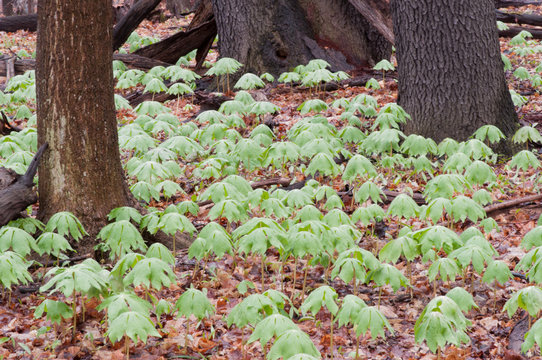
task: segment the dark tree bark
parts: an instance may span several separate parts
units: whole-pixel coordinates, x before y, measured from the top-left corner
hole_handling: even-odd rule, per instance
[[[122,18],[115,27],[113,33],[113,51],[119,49],[124,43],[130,35],[161,1],[162,0],[139,0]]]
[[[170,11],[173,16],[177,17],[181,16],[186,15],[194,11],[198,6],[200,0],[166,0],[166,7],[169,12]]]
[[[15,14],[15,0],[2,0],[2,11],[4,16],[11,16]]]
[[[221,57],[233,57],[245,65],[245,71],[257,73],[269,72],[277,75],[299,64],[305,64],[313,58],[322,58],[328,61],[334,70],[345,70],[360,66],[370,66],[390,54],[391,46],[377,31],[371,28],[369,24],[347,0],[318,0],[314,1],[304,0],[254,0],[250,1],[234,0],[223,1],[213,0],[213,7],[217,23],[219,38],[219,49]]]
[[[499,36],[504,37],[513,37],[520,33],[520,32],[524,30],[529,31],[534,39],[542,39],[542,29],[530,28],[515,26],[510,26],[509,29],[505,30],[499,31]]]
[[[490,0],[457,1],[435,0],[392,0],[391,5],[396,41],[399,87],[399,104],[413,117],[404,127],[405,133],[416,133],[440,141],[447,137],[464,140],[473,134],[480,126],[488,124],[497,125],[506,136],[514,134],[518,121],[505,80],[495,22],[494,3]]]
[[[21,216],[21,212],[25,210],[28,206],[33,204],[39,199],[33,189],[34,184],[33,179],[37,171],[40,159],[43,153],[47,148],[47,142],[40,147],[40,148],[31,162],[25,174],[21,176],[17,175],[10,177],[14,173],[0,167],[0,227],[5,225],[10,221],[16,219]]]
[[[387,39],[390,43],[394,43],[393,26],[392,20],[390,15],[389,0],[349,0],[350,3],[364,16],[367,21]]]
[[[176,63],[179,58],[194,50],[206,45],[210,36],[214,38],[216,31],[216,25],[213,19],[197,27],[185,32],[179,32],[157,43],[149,45],[138,50],[133,54],[158,60],[169,63]]]
[[[497,10],[496,11],[497,20],[507,23],[512,23],[521,25],[526,24],[536,26],[542,26],[542,16],[534,14],[517,14],[509,13]]]
[[[113,208],[133,204],[124,178],[120,160],[114,102],[112,63],[112,9],[110,0],[87,1],[83,7],[79,2],[68,0],[54,1],[40,1],[38,12],[37,65],[36,74],[38,130],[38,140],[40,144],[48,142],[50,148],[45,153],[40,165],[39,198],[40,205],[38,217],[46,222],[57,211],[71,211],[81,220],[90,235],[76,246],[81,254],[92,253],[96,243],[95,236],[107,222],[107,215]]]
[[[10,32],[14,32],[19,30],[36,31],[37,27],[37,15],[32,14],[30,15],[18,15],[14,16],[0,17],[0,31]]]

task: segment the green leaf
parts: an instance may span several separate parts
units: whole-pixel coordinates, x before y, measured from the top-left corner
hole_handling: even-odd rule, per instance
[[[178,232],[187,232],[191,234],[197,231],[190,220],[181,214],[172,212],[173,213],[167,213],[162,215],[158,224],[158,228],[165,233],[169,235],[174,235]]]
[[[178,317],[183,316],[187,318],[191,315],[195,316],[199,321],[206,317],[210,317],[215,311],[214,307],[212,305],[208,299],[205,293],[201,291],[194,288],[189,288],[179,297],[175,305],[175,306],[178,311]]]
[[[250,73],[245,73],[245,74],[241,76],[237,82],[235,83],[234,88],[237,89],[250,90],[263,87],[265,86],[265,84],[257,75]]]
[[[400,256],[403,255],[408,260],[406,261],[411,261],[415,258],[420,255],[419,245],[418,245],[417,241],[413,239],[411,234],[406,234],[390,241],[382,248],[379,254],[379,257],[382,262],[387,262],[396,263]]]
[[[500,260],[494,260],[488,264],[487,268],[482,279],[483,282],[489,283],[495,281],[497,281],[502,284],[507,283],[505,282],[509,280],[513,277],[507,263]]]
[[[489,143],[495,143],[500,141],[501,140],[506,138],[505,136],[499,128],[493,125],[485,125],[481,127],[473,134],[475,138],[481,141],[485,141],[487,139]]]
[[[280,358],[288,359],[297,354],[307,354],[315,357],[319,359],[321,356],[319,352],[314,345],[307,334],[297,329],[292,329],[284,332],[276,339],[268,354],[268,360],[276,360]]]
[[[335,301],[337,299],[337,295],[336,291],[332,288],[324,285],[312,291],[302,304],[300,308],[301,312],[305,315],[309,310],[314,316],[320,311],[323,306],[325,306],[331,314],[335,315],[338,311],[338,307]]]
[[[34,318],[39,318],[46,312],[46,318],[53,323],[60,324],[62,321],[62,319],[67,319],[73,317],[73,312],[71,307],[60,301],[54,301],[49,299],[45,299],[34,311]]]
[[[44,232],[38,237],[37,242],[38,252],[41,256],[44,253],[52,255],[56,257],[60,256],[62,252],[70,251],[74,251],[74,250],[64,236],[55,233],[49,232]]]
[[[463,246],[455,250],[449,254],[449,257],[457,260],[461,265],[465,269],[470,263],[477,273],[481,274],[485,268],[484,263],[489,263],[492,259],[491,254],[484,249],[477,245],[468,243]]]
[[[368,273],[367,277],[366,282],[372,281],[379,286],[390,285],[395,292],[402,286],[406,287],[409,286],[409,282],[407,278],[396,268],[390,264],[383,263],[378,267]]]
[[[55,231],[59,234],[66,237],[71,236],[74,240],[78,241],[84,236],[89,234],[84,230],[82,223],[71,213],[69,212],[58,212],[51,217],[48,222],[44,231],[51,232]]]
[[[110,323],[107,333],[106,333],[110,340],[114,343],[122,339],[126,335],[136,344],[140,338],[146,344],[148,335],[149,336],[161,337],[149,317],[135,311],[127,311],[122,313]]]
[[[101,269],[101,267],[95,260],[89,259],[79,264],[74,265],[69,268],[61,268],[55,267],[48,272],[45,277],[54,275],[47,283],[40,288],[40,292],[45,292],[51,289],[51,293],[58,291],[62,293],[65,297],[71,296],[76,292],[93,297],[97,297],[104,293],[109,288],[107,280],[109,273],[105,270]]]
[[[503,308],[503,311],[507,311],[509,317],[512,317],[519,307],[527,311],[530,316],[536,316],[541,309],[542,311],[542,288],[535,286],[529,286],[520,290],[513,294],[511,298],[506,302]]]
[[[234,323],[239,329],[249,324],[256,324],[260,321],[264,314],[270,315],[279,312],[274,302],[266,296],[261,294],[252,294],[232,308],[227,318],[227,324],[229,328]]]
[[[354,295],[348,294],[344,298],[340,309],[337,314],[337,319],[339,327],[345,326],[347,324],[355,324],[359,317],[360,311],[367,306],[363,300],[358,297]]]
[[[150,303],[137,296],[134,292],[128,291],[130,292],[121,292],[112,294],[103,299],[103,301],[95,308],[99,311],[106,309],[110,326],[113,320],[117,318],[121,314],[130,311],[136,312],[148,318],[152,307]]]
[[[32,278],[30,274],[27,270],[31,263],[27,263],[21,255],[17,253],[10,251],[6,251],[2,250],[4,251],[0,255],[0,281],[5,288],[10,289],[12,284],[19,284],[21,283],[26,284],[30,281],[32,281]]]
[[[356,335],[359,336],[366,333],[368,331],[370,331],[372,339],[376,339],[379,335],[380,337],[385,338],[385,328],[393,335],[394,331],[388,321],[385,317],[376,307],[372,306],[361,307],[355,323]]]
[[[148,249],[146,253],[146,257],[149,258],[157,258],[163,261],[168,264],[173,265],[175,264],[175,259],[170,250],[164,245],[160,243],[153,243]]]
[[[38,251],[39,250],[33,237],[24,230],[13,227],[8,226],[4,226],[0,228],[0,252],[3,252],[9,249],[11,249],[17,253],[24,257],[30,253],[31,249]]]
[[[454,329],[452,322],[443,314],[438,311],[431,311],[421,319],[424,321],[417,322],[415,328],[415,339],[418,344],[425,340],[430,350],[434,353],[437,351],[437,348],[443,348],[446,344],[450,343],[455,345],[459,345],[461,341],[458,332],[462,332]]]
[[[533,347],[535,342],[540,347],[542,347],[542,319],[538,319],[532,326],[529,330],[525,335],[525,339],[522,345],[521,350],[524,354]]]
[[[455,287],[445,295],[450,298],[455,301],[455,302],[463,312],[467,312],[474,308],[478,308],[474,301],[473,296],[463,288],[459,287]]]
[[[455,260],[448,258],[439,258],[431,264],[428,270],[427,275],[429,281],[433,281],[439,276],[442,281],[453,281],[460,272],[460,270]]]
[[[360,282],[364,282],[366,277],[366,272],[362,262],[359,259],[347,257],[335,262],[333,270],[331,273],[331,278],[339,277],[343,281],[348,284],[354,279]]]
[[[175,280],[175,276],[169,265],[165,262],[157,258],[145,258],[138,261],[131,271],[124,279],[124,284],[133,284],[134,286],[143,285],[148,289],[152,287],[157,290],[161,290],[163,286],[169,287]]]
[[[277,338],[284,333],[289,330],[299,330],[298,326],[290,319],[284,315],[278,314],[272,314],[267,317],[259,322],[256,326],[254,330],[246,343],[251,343],[255,341],[259,341],[263,348],[273,337]]]
[[[98,234],[97,237],[105,241],[104,245],[111,250],[110,259],[123,257],[126,253],[136,250],[145,251],[147,247],[138,229],[133,224],[126,220],[121,220],[103,227]]]
[[[387,211],[388,215],[395,216],[408,219],[417,217],[420,210],[419,206],[415,202],[412,197],[406,194],[400,194],[392,201]]]
[[[117,221],[121,220],[134,221],[138,224],[140,223],[142,216],[139,211],[132,207],[124,206],[126,207],[119,207],[112,210],[110,212],[108,215],[108,219],[109,221],[113,220]]]

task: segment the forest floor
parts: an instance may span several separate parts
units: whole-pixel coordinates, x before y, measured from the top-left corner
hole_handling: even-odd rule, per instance
[[[195,273],[196,261],[189,258],[187,249],[177,251],[175,270],[177,282],[153,295],[174,304],[183,291],[191,286],[207,290],[207,296],[216,311],[212,316],[201,321],[191,317],[189,343],[185,344],[186,319],[168,314],[153,319],[162,338],[150,337],[146,343],[131,344],[130,351],[131,359],[231,359],[264,358],[259,342],[245,343],[251,333],[246,327],[228,326],[226,319],[232,308],[249,295],[273,289],[282,291],[292,302],[285,305],[284,312],[299,308],[307,296],[301,294],[306,275],[306,294],[326,283],[336,290],[339,299],[354,292],[353,287],[337,278],[327,283],[325,268],[317,265],[308,266],[305,259],[287,262],[284,267],[277,251],[272,249],[266,252],[263,286],[260,255],[239,256],[227,254],[219,260],[210,259]],[[529,323],[523,310],[510,317],[501,309],[512,294],[528,285],[525,278],[515,277],[503,284],[494,286],[483,283],[481,274],[469,272],[465,286],[465,278],[457,277],[457,281],[441,282],[435,287],[427,275],[429,264],[418,259],[412,263],[412,295],[402,286],[397,292],[386,286],[360,285],[358,295],[367,305],[376,305],[392,326],[394,333],[387,331],[385,338],[372,339],[369,334],[360,336],[359,353],[361,359],[436,359],[425,343],[416,343],[413,326],[430,299],[455,287],[465,287],[472,295],[477,307],[466,314],[473,325],[466,330],[471,342],[462,346],[447,346],[443,353],[445,359],[505,359],[538,358],[539,349],[520,356],[519,350]],[[44,318],[34,318],[34,309],[46,298],[56,300],[65,298],[59,294],[48,295],[32,290],[32,286],[14,287],[10,302],[5,296],[0,302],[0,359],[124,359],[123,341],[112,344],[105,335],[105,313],[96,309],[98,302],[92,299],[86,303],[85,319],[80,318],[76,336],[72,339],[68,319],[52,331],[46,331],[52,324]],[[501,231],[492,230],[484,234],[497,252],[496,259],[506,262],[512,271],[527,251],[520,247],[523,236],[536,227],[542,208],[539,201],[487,214],[495,219]],[[293,314],[294,322],[308,335],[325,359],[332,350],[335,359],[353,358],[356,347],[356,337],[351,326],[333,326],[333,347],[330,349],[331,317],[326,309],[314,315]],[[280,107],[280,111],[272,117],[275,138],[286,139],[288,130],[303,117],[297,109],[306,100],[316,95],[307,89],[274,83],[250,92],[256,100],[270,102]],[[382,89],[368,89],[363,86],[341,87],[335,91],[318,93],[318,97],[328,104],[340,98],[350,99],[364,93],[375,98],[380,108],[397,100],[397,86],[394,73],[388,73],[384,82],[380,72],[369,69],[359,69],[352,75],[369,74],[378,79]],[[490,192],[494,201],[503,201],[540,193],[536,170],[530,170],[520,179],[515,172],[506,167],[506,159],[492,165],[501,187]],[[386,217],[380,225],[359,226],[362,235],[358,246],[369,250],[380,249],[406,225],[416,230],[427,225],[417,218],[399,221],[394,217]],[[542,118],[542,99],[538,90],[527,81],[516,80],[512,71],[506,71],[509,87],[527,98],[527,102],[517,109],[522,125],[537,125]],[[36,35],[21,31],[16,33],[0,33],[0,53],[34,52]],[[142,37],[164,38],[189,23],[190,18],[168,20],[163,23],[145,20],[136,32]],[[387,185],[387,190],[403,191],[409,187],[414,193],[423,193],[426,182],[418,177],[398,176],[388,169],[378,168]],[[501,48],[515,68],[523,65],[531,74],[542,62],[542,51],[520,57],[506,39],[501,38]],[[190,199],[202,193],[189,178],[181,176],[178,182],[187,193],[172,200],[151,201],[149,205],[163,210],[172,203]],[[190,119],[199,112],[198,105],[188,106],[192,99],[186,98],[165,103],[179,119]],[[249,181],[283,177],[283,173],[264,168],[239,173]],[[198,215],[189,217],[198,230],[208,223],[209,206],[201,206]],[[341,109],[330,108],[321,113],[338,128],[342,128]],[[345,213],[352,214],[357,207],[347,193],[342,198]],[[118,117],[124,123],[132,122],[137,116],[132,110],[121,110]],[[453,231],[460,233],[474,224],[468,221],[452,224]],[[338,177],[331,186],[342,194],[345,189],[345,183]],[[407,262],[400,259],[394,266],[407,275]],[[292,182],[305,180],[302,172],[292,172]],[[530,6],[520,9],[542,14],[542,7]],[[197,164],[187,163],[183,169],[192,174]],[[215,46],[207,59],[216,62],[217,54]],[[32,276],[37,280],[45,269],[36,269]],[[529,46],[542,47],[542,41],[532,41]],[[139,295],[145,296],[143,289],[137,289]]]

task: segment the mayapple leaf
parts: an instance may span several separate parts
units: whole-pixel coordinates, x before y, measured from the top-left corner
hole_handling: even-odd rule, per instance
[[[96,308],[99,311],[107,309],[108,320],[109,324],[121,314],[128,311],[132,311],[137,312],[147,317],[149,316],[152,307],[150,303],[144,300],[132,292],[121,292],[112,294],[104,299]]]
[[[63,319],[67,319],[73,317],[73,312],[72,308],[67,305],[63,302],[59,301],[55,301],[50,299],[46,299],[38,306],[37,306],[34,312],[34,318],[39,318],[46,312],[46,318],[53,323],[60,324]]]
[[[370,331],[372,339],[376,339],[379,335],[380,336],[385,339],[385,327],[392,335],[394,331],[390,324],[384,315],[374,306],[367,306],[361,308],[356,319],[354,323],[356,331],[357,336],[364,334],[368,331]]]
[[[455,287],[446,294],[446,296],[454,300],[459,307],[463,312],[467,312],[474,308],[479,308],[474,301],[473,296],[462,287]]]
[[[149,317],[135,311],[127,311],[122,313],[110,322],[107,334],[110,340],[114,343],[122,339],[126,335],[136,344],[140,339],[146,344],[148,336],[161,337]]]
[[[163,286],[167,287],[176,280],[170,265],[163,261],[157,258],[146,258],[137,262],[133,268],[124,279],[124,284],[132,284],[133,286],[144,285],[148,290],[152,287],[157,290],[161,290]]]
[[[367,306],[364,301],[357,296],[351,294],[347,294],[344,298],[340,309],[337,314],[337,319],[339,327],[341,327],[347,324],[355,324],[359,316],[361,309]]]
[[[250,343],[255,341],[259,341],[263,348],[273,337],[278,337],[285,332],[289,330],[298,330],[298,327],[292,320],[285,316],[280,314],[273,314],[268,316],[259,322],[256,326],[250,337],[246,343]]]
[[[45,231],[50,232],[56,231],[57,233],[66,237],[71,236],[74,240],[79,241],[83,236],[88,235],[80,221],[70,212],[58,212],[51,217],[48,222],[46,226]]]
[[[297,354],[307,354],[316,357],[317,359],[321,358],[321,355],[308,335],[300,330],[296,329],[292,329],[284,332],[276,339],[268,354],[268,359],[272,360],[276,360],[280,358],[284,359],[288,359]]]
[[[178,311],[178,317],[183,316],[187,318],[191,315],[194,315],[197,319],[202,320],[203,318],[211,316],[215,312],[214,308],[208,299],[205,293],[201,291],[194,288],[189,288],[179,297],[175,305],[175,306]]]

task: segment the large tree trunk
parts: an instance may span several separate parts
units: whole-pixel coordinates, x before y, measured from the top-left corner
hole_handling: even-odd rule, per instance
[[[406,133],[416,133],[439,141],[447,137],[464,140],[473,134],[480,126],[488,124],[497,125],[507,136],[514,133],[518,120],[505,80],[498,40],[493,0],[456,1],[438,0],[392,0],[391,4],[397,53],[399,85],[399,103],[413,118],[403,127]]]
[[[77,246],[80,252],[92,254],[96,235],[100,228],[106,224],[106,216],[113,208],[131,204],[120,161],[114,101],[112,63],[112,19],[111,2],[107,0],[86,1],[83,7],[79,2],[69,0],[40,1],[38,13],[37,66],[36,73],[37,95],[38,139],[40,144],[49,142],[49,150],[45,152],[39,170],[39,218],[45,221],[58,211],[71,211],[81,220],[90,235]]]
[[[224,57],[233,57],[245,65],[245,71],[257,73],[269,72],[276,75],[288,70],[297,65],[304,64],[315,58],[322,58],[330,62],[334,70],[343,70],[361,66],[370,66],[390,54],[391,46],[380,34],[370,28],[367,22],[347,0],[298,0],[254,0],[250,1],[234,0],[223,1],[213,0],[213,7],[217,23],[220,55]]]

